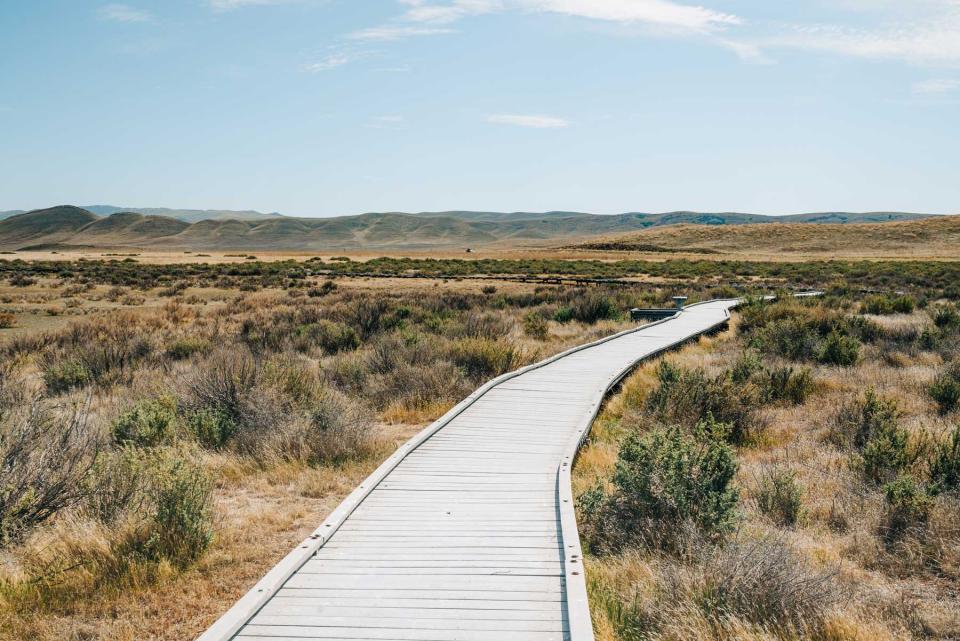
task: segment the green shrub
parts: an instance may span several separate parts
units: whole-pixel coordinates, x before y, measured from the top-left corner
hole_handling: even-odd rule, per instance
[[[861,345],[857,339],[842,334],[837,331],[832,331],[825,339],[817,354],[817,360],[822,363],[843,366],[850,366],[856,363],[859,358],[859,354]]]
[[[960,361],[949,367],[937,377],[929,390],[930,396],[936,401],[940,414],[947,414],[957,409],[960,405]]]
[[[866,298],[863,302],[863,309],[864,313],[880,315],[898,313],[912,313],[916,306],[916,301],[912,297],[905,295],[901,295],[896,297],[892,297],[885,295],[874,295]]]
[[[549,327],[547,320],[539,313],[531,311],[524,316],[523,321],[524,332],[528,336],[537,340],[544,340],[548,337]]]
[[[766,400],[778,401],[785,400],[795,405],[803,404],[813,391],[814,385],[811,371],[807,368],[796,371],[791,367],[783,367],[768,371],[763,391]]]
[[[942,329],[953,329],[960,328],[960,312],[955,304],[940,305],[934,310],[933,319],[935,326]]]
[[[803,505],[803,489],[797,481],[795,471],[775,468],[765,471],[760,478],[756,498],[758,510],[779,525],[791,526],[797,523],[802,513]]]
[[[960,426],[957,426],[946,440],[935,447],[930,467],[930,483],[935,493],[947,492],[960,490]]]
[[[567,306],[557,309],[552,318],[557,322],[563,324],[571,322],[575,317],[574,308]]]
[[[912,533],[922,532],[928,522],[933,505],[933,500],[926,488],[909,475],[903,475],[884,486],[885,507],[881,525],[881,533],[884,540],[888,543],[893,543]]]
[[[897,424],[900,415],[895,400],[878,396],[872,387],[865,392],[863,399],[845,402],[838,410],[830,430],[830,440],[838,446],[863,449],[875,433],[889,429]]]
[[[679,424],[690,427],[709,418],[732,426],[727,435],[731,443],[740,444],[749,442],[759,425],[756,412],[759,402],[756,388],[749,385],[737,385],[726,373],[711,378],[701,369],[686,370],[664,361],[657,367],[658,387],[651,392],[646,403],[646,408],[662,422],[668,424]]]
[[[470,378],[477,381],[485,380],[505,373],[517,367],[521,359],[520,353],[510,344],[500,341],[478,338],[456,340],[451,349],[451,358],[456,365],[463,369],[464,373]]]
[[[730,371],[731,380],[735,383],[742,384],[749,382],[754,376],[763,370],[763,364],[759,354],[751,350],[743,352]]]
[[[575,319],[581,322],[589,324],[593,324],[600,320],[615,319],[620,316],[620,312],[614,300],[607,296],[596,292],[589,292],[576,300],[572,306],[572,314]]]
[[[201,338],[188,336],[173,341],[167,348],[165,352],[168,357],[174,360],[183,360],[199,353],[201,354],[209,351],[211,347],[209,342]]]
[[[212,498],[212,485],[203,468],[187,459],[175,455],[158,460],[156,464],[150,490],[150,513],[144,528],[138,533],[137,540],[132,542],[133,551],[140,556],[151,561],[166,560],[176,567],[185,568],[200,557],[212,543],[214,534]]]
[[[82,363],[73,360],[44,362],[41,366],[43,380],[48,393],[54,395],[63,393],[72,389],[84,387],[91,382],[92,377],[89,371]]]
[[[885,483],[896,477],[907,469],[917,458],[916,453],[911,451],[908,432],[895,422],[881,423],[873,432],[860,453],[858,464],[866,480],[878,485]]]
[[[132,409],[120,415],[113,423],[111,430],[114,441],[120,444],[129,444],[141,447],[149,447],[171,443],[176,436],[177,426],[176,404],[174,400],[168,397],[163,397],[140,402]]]
[[[737,467],[733,449],[715,436],[728,430],[729,426],[707,422],[697,425],[696,435],[690,435],[677,428],[656,430],[646,435],[631,434],[621,445],[610,493],[597,486],[580,497],[580,507],[585,516],[585,537],[594,551],[616,551],[635,544],[671,550],[681,543],[678,537],[689,527],[708,537],[715,538],[727,532],[733,525],[738,494],[732,483]]]
[[[297,327],[295,331],[295,341],[297,348],[301,351],[305,351],[310,344],[317,344],[325,353],[330,354],[357,349],[361,343],[360,336],[350,325],[323,319],[316,323]]]
[[[222,409],[211,407],[200,407],[187,413],[185,417],[185,425],[203,447],[218,449],[225,445],[237,430],[235,419]]]

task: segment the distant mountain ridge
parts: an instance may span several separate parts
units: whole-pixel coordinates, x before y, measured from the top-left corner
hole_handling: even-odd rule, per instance
[[[0,248],[13,250],[39,246],[147,247],[154,248],[299,250],[310,251],[345,249],[423,249],[512,245],[542,245],[546,242],[641,230],[675,224],[728,225],[788,222],[841,224],[914,220],[929,215],[899,212],[846,213],[834,212],[780,216],[734,213],[673,212],[662,214],[632,213],[601,215],[578,212],[487,212],[461,211],[409,213],[387,212],[325,218],[296,218],[256,212],[231,212],[223,210],[168,210],[151,208],[134,211],[116,211],[111,206],[97,206],[98,211],[72,206],[61,206],[10,215],[0,222]],[[153,212],[178,212],[177,217]]]

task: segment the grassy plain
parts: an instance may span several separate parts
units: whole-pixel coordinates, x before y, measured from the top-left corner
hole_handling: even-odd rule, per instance
[[[0,529],[0,639],[187,639],[201,631],[244,592],[400,442],[492,376],[628,326],[628,307],[667,305],[671,295],[683,292],[695,299],[768,291],[787,284],[827,288],[850,315],[867,303],[882,312],[904,304],[893,290],[904,290],[914,306],[930,310],[958,295],[955,263],[914,261],[761,263],[752,261],[666,260],[565,260],[551,253],[436,257],[272,254],[216,255],[100,251],[80,254],[3,254],[0,262],[0,458],[14,462],[1,472]],[[911,431],[932,408],[924,387],[952,356],[914,344],[930,322],[926,310],[877,319],[889,334],[915,338],[864,343],[861,359],[852,367],[811,365],[815,394],[806,401],[810,418],[779,402],[760,410],[765,427],[761,440],[736,446],[743,461],[737,481],[749,495],[752,479],[743,477],[795,439],[806,463],[840,471],[843,457],[814,439],[826,408],[863,381],[875,381],[879,390],[899,396],[899,377],[909,374],[901,402]],[[614,624],[629,612],[629,587],[656,587],[649,550],[638,548],[629,554],[595,559],[590,580],[612,581],[617,590],[593,594],[602,638],[638,639]],[[611,403],[577,469],[590,482],[607,474],[619,444],[650,390],[650,371],[644,368]],[[829,559],[846,558],[853,531],[872,538],[879,490],[871,490],[872,511],[851,513],[864,524],[841,534],[821,532],[825,499],[811,490],[803,510],[812,517],[795,546],[804,553],[825,548]],[[916,599],[931,611],[930,630],[953,630],[945,616],[952,578],[930,592],[931,576],[908,569],[905,587],[929,590]],[[680,359],[701,358],[712,373],[741,351],[740,337],[719,337]],[[619,284],[576,286],[514,280],[558,275],[586,280],[618,278]],[[903,596],[900,583],[863,561],[886,594]],[[884,631],[904,630],[898,614],[883,614]],[[747,530],[760,527],[747,509]]]

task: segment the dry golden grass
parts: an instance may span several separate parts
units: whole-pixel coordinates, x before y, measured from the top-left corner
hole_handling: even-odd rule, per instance
[[[823,224],[777,223],[741,225],[680,225],[657,227],[643,231],[607,236],[582,243],[585,252],[617,248],[612,254],[630,253],[631,257],[665,254],[642,249],[644,245],[665,248],[668,257],[689,257],[711,260],[734,257],[752,260],[795,261],[813,259],[908,259],[960,260],[960,216],[948,216],[922,220],[864,224]],[[696,253],[693,248],[709,250],[717,253]]]
[[[873,345],[857,365],[847,368],[814,366],[815,392],[802,405],[772,405],[761,410],[765,430],[762,439],[738,449],[739,470],[735,481],[741,492],[741,519],[736,540],[770,539],[790,549],[815,571],[831,571],[844,597],[827,606],[817,625],[785,634],[734,616],[718,621],[696,605],[697,593],[671,587],[694,578],[702,567],[653,552],[633,551],[619,555],[587,558],[587,575],[597,638],[601,641],[623,641],[636,638],[621,630],[616,617],[625,608],[656,618],[656,639],[732,641],[791,638],[824,641],[951,639],[960,637],[960,574],[956,571],[960,552],[960,510],[955,499],[941,498],[932,511],[929,540],[888,550],[878,536],[884,507],[880,491],[864,486],[847,453],[834,448],[827,440],[828,428],[840,405],[870,387],[896,400],[903,413],[902,424],[914,436],[943,433],[956,422],[956,417],[940,418],[926,390],[941,360],[932,353],[902,353],[892,362]],[[578,494],[611,474],[626,427],[656,384],[653,362],[642,365],[606,404],[575,467],[574,484]],[[755,500],[760,477],[770,469],[791,469],[802,490],[803,506],[799,522],[792,527],[776,525],[758,509]],[[733,330],[709,339],[693,344],[665,357],[672,362],[717,373],[732,366],[743,348]],[[929,317],[919,313],[874,319],[887,327],[918,329],[929,325]],[[927,569],[932,553],[937,560],[939,570]]]

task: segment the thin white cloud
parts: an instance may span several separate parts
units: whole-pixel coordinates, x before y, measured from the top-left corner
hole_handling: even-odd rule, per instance
[[[872,29],[866,29],[837,25],[803,25],[793,26],[773,36],[762,39],[758,44],[761,48],[791,48],[818,51],[875,60],[895,60],[922,65],[960,65],[960,4],[952,2],[939,6],[931,15],[911,22],[897,22],[889,26]]]
[[[404,16],[409,21],[443,24],[453,22],[466,17],[510,10],[517,10],[538,13],[551,13],[623,24],[645,24],[697,32],[707,32],[743,22],[739,17],[698,6],[678,3],[670,0],[455,0],[445,3],[430,3],[423,0],[400,0],[409,7]]]
[[[567,128],[571,123],[567,120],[559,117],[539,115],[497,114],[486,116],[485,120],[490,123],[497,124],[503,124],[529,128],[544,129]]]
[[[741,24],[742,20],[737,16],[712,10],[705,7],[678,3],[667,0],[521,0],[520,4],[530,11],[549,12],[597,20],[629,24],[643,23],[700,32],[712,31],[731,25]]]
[[[345,53],[333,53],[320,60],[307,64],[303,66],[304,71],[315,73],[327,71],[343,66],[351,61],[351,57]]]
[[[414,37],[455,33],[455,30],[447,28],[431,27],[425,27],[406,25],[384,25],[384,26],[368,28],[353,32],[348,37],[353,40],[370,41],[396,41]]]
[[[100,19],[108,21],[129,23],[144,22],[149,22],[153,20],[152,14],[147,11],[139,9],[123,4],[109,4],[100,7],[97,12]]]
[[[917,94],[939,94],[948,93],[960,89],[960,79],[948,78],[936,78],[915,83],[912,88],[913,92]]]

